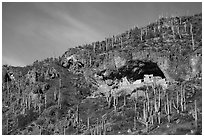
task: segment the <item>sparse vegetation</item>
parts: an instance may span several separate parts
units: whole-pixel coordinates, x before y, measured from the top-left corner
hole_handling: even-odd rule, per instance
[[[149,134],[202,134],[202,71],[201,67],[202,63],[202,55],[201,51],[202,47],[201,33],[202,27],[202,14],[190,16],[163,18],[142,28],[135,27],[119,35],[108,38],[101,42],[96,42],[70,49],[58,58],[49,58],[42,61],[35,61],[32,65],[24,67],[14,67],[6,65],[2,66],[3,70],[2,85],[2,133],[6,135],[22,134],[29,135],[49,135],[58,134],[62,135],[75,134],[101,135],[124,134],[140,135]],[[145,74],[152,74],[160,78],[165,79],[166,84],[154,82],[146,83],[142,81]]]

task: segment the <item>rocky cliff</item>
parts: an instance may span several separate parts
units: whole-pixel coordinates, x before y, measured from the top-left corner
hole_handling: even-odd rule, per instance
[[[74,56],[80,62],[84,64],[84,72],[87,69],[93,69],[97,71],[115,71],[126,65],[129,60],[137,61],[152,62],[157,64],[160,69],[164,74],[166,79],[170,80],[184,80],[195,77],[197,75],[201,75],[201,63],[202,35],[201,31],[202,25],[202,14],[197,14],[199,15],[190,16],[163,18],[160,19],[156,22],[150,24],[145,27],[139,28],[136,27],[127,31],[124,33],[111,37],[99,42],[95,42],[83,46],[79,46],[75,48],[72,48],[65,52],[62,57],[61,63],[64,64],[69,61],[69,56]]]

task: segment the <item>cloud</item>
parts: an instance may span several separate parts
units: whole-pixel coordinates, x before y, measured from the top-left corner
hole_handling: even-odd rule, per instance
[[[52,38],[56,31],[61,31],[61,35],[65,38],[75,40],[77,44],[78,42],[76,41],[81,41],[81,43],[88,42],[92,42],[98,40],[99,40],[104,37],[92,27],[81,21],[76,19],[77,18],[72,17],[71,13],[70,13],[66,11],[62,8],[55,4],[49,5],[41,4],[43,5],[39,5],[39,8],[44,12],[48,14],[52,19],[56,21],[56,28],[50,29],[52,30],[46,30],[48,31],[47,33],[49,37],[49,34]],[[61,4],[60,6],[62,6]]]

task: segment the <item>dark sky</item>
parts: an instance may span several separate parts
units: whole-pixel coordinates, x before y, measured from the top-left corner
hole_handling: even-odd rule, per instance
[[[48,57],[61,56],[68,48],[96,41],[100,41],[107,37],[121,33],[135,26],[145,26],[150,22],[154,22],[161,15],[167,16],[174,15],[191,15],[202,12],[202,3],[152,3],[148,2],[144,3],[133,3],[127,2],[129,3],[2,3],[2,63],[12,65],[22,66],[33,63],[36,60],[41,60]]]

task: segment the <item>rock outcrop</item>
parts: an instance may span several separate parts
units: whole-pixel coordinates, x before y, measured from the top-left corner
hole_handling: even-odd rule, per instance
[[[163,73],[166,79],[170,81],[179,80],[184,80],[195,77],[197,75],[201,75],[201,68],[198,62],[201,62],[201,56],[202,42],[201,40],[202,16],[203,15],[200,14],[192,16],[175,17],[169,18],[161,18],[156,22],[141,28],[136,27],[125,32],[119,35],[108,38],[100,42],[94,42],[90,44],[70,49],[64,53],[61,59],[61,64],[67,64],[71,57],[78,61],[83,63],[84,67],[83,71],[86,71],[86,69],[94,69],[100,72],[106,70],[108,74],[111,71],[116,71],[126,65],[128,61],[133,60],[137,60],[147,62],[151,61],[157,64],[160,69]]]

